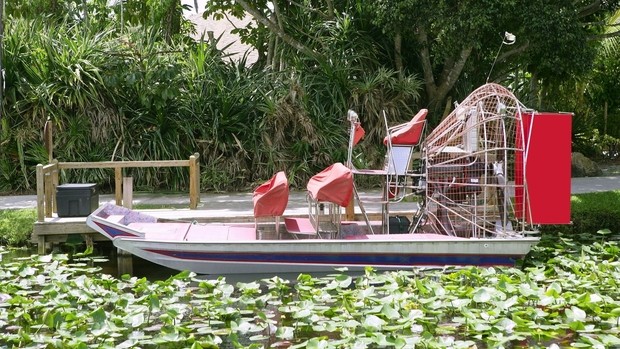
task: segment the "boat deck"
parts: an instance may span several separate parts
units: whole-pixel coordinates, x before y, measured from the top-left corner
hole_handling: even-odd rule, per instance
[[[86,217],[59,217],[55,216],[51,218],[46,218],[44,222],[35,222],[31,239],[38,246],[38,253],[43,254],[51,250],[53,244],[66,243],[71,236],[80,235],[88,245],[98,241],[110,241],[105,237],[86,225]],[[139,210],[162,220],[203,223],[246,223],[253,228],[254,218],[250,212],[234,216],[215,216],[207,211],[203,210],[176,209],[172,210],[159,209]],[[269,219],[259,219],[260,233],[258,238],[267,239],[276,238],[274,221]],[[381,220],[380,213],[371,212],[368,217],[375,222]],[[281,239],[289,239],[302,238],[299,233],[294,236],[290,234],[281,234]],[[285,214],[284,218],[304,218],[308,215],[293,214],[289,215]],[[356,212],[355,221],[363,222],[363,216]],[[287,232],[282,218],[280,232]],[[392,214],[404,214],[395,212]]]
[[[59,217],[55,215],[54,217],[46,218],[44,222],[35,222],[31,238],[32,242],[37,244],[38,248],[38,253],[43,254],[50,250],[53,243],[64,243],[72,235],[81,235],[86,242],[92,244],[93,241],[109,241],[106,237],[95,231],[86,225],[86,217]],[[232,217],[215,217],[207,211],[203,210],[175,209],[171,210],[161,209],[140,210],[140,211],[164,220],[206,223],[223,222],[241,222],[254,223],[254,217],[249,214]]]

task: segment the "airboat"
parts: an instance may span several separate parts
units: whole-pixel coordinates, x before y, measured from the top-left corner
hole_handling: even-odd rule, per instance
[[[542,224],[566,224],[570,222],[570,169],[571,113],[541,113],[526,108],[508,89],[496,84],[486,84],[475,90],[425,137],[427,111],[423,109],[408,122],[390,127],[384,114],[386,133],[383,142],[386,148],[385,164],[376,170],[355,167],[356,148],[366,133],[357,114],[351,110],[347,114],[350,132],[347,163],[335,163],[313,176],[307,184],[308,217],[284,217],[289,195],[288,181],[284,170],[277,173],[253,192],[254,223],[207,223],[164,221],[140,212],[111,204],[102,205],[87,218],[87,225],[111,239],[117,248],[166,267],[211,275],[264,273],[328,272],[340,267],[358,270],[368,267],[379,269],[406,269],[419,266],[510,265],[527,254],[539,240],[538,229]],[[410,213],[410,223],[404,231],[390,231],[390,204],[416,197],[420,209]],[[364,197],[358,190],[357,182],[365,176],[374,176],[383,186],[382,194],[376,197]],[[342,212],[356,204],[364,217],[358,221],[344,220]],[[382,215],[374,221],[365,208],[371,202],[380,203]]]

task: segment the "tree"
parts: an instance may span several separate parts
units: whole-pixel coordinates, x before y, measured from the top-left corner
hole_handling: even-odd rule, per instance
[[[598,50],[592,71],[588,78],[586,88],[591,108],[597,111],[596,114],[601,116],[597,125],[603,135],[610,135],[616,138],[620,138],[620,81],[618,77],[620,73],[620,37],[612,35],[620,29],[620,9],[606,18],[607,26],[607,30],[600,35],[604,37]]]
[[[265,35],[265,30],[274,38],[294,49],[293,53],[313,58],[318,61],[324,59],[326,48],[316,44],[314,40],[317,30],[341,14],[348,15],[359,29],[367,34],[373,42],[383,48],[382,54],[392,58],[384,63],[400,71],[414,72],[423,77],[426,91],[426,105],[431,109],[441,109],[449,96],[460,97],[487,80],[501,81],[520,72],[527,72],[531,82],[529,88],[533,95],[540,95],[540,87],[577,76],[581,76],[590,69],[595,53],[594,41],[601,39],[605,24],[599,19],[618,8],[620,1],[580,0],[569,2],[561,0],[540,1],[516,0],[503,1],[491,0],[380,0],[364,2],[360,1],[280,1],[212,0],[207,6],[207,12],[222,15],[226,12],[239,16],[247,12],[257,21],[242,32],[250,43],[257,42],[258,34]],[[492,75],[488,76],[505,31],[515,34],[518,42],[499,54]],[[620,32],[616,31],[605,36],[618,36]]]

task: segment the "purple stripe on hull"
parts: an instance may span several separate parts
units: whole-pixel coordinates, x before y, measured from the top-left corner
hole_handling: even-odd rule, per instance
[[[273,253],[266,254],[256,253],[239,254],[178,251],[172,251],[152,249],[146,249],[145,251],[183,260],[222,262],[256,263],[305,264],[377,266],[401,266],[405,267],[414,266],[459,265],[495,266],[500,265],[513,266],[516,259],[523,257],[519,255],[478,255],[456,254],[392,254],[388,255],[382,254],[327,254],[315,253],[311,254]]]
[[[103,224],[99,222],[94,222],[107,236],[109,239],[113,239],[116,237],[139,237],[124,230],[120,229],[107,225]]]

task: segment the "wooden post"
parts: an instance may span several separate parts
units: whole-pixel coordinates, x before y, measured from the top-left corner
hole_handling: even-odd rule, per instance
[[[38,236],[37,237],[37,253],[40,255],[44,255],[47,251],[46,247],[46,242],[45,235],[40,235]]]
[[[133,195],[133,178],[131,177],[123,177],[123,181],[122,190],[123,196],[122,200],[123,202],[123,206],[127,208],[132,209]]]
[[[56,188],[59,184],[59,172],[58,161],[59,160],[56,159],[52,160],[53,169],[52,167],[51,178],[53,188],[52,193],[53,197],[52,202],[52,211],[53,213],[57,213],[57,203],[56,192]]]
[[[52,164],[53,156],[53,123],[49,115],[44,126],[44,144],[48,154],[48,162]]]
[[[122,168],[120,167],[116,167],[115,170],[115,201],[116,205],[121,206],[122,204]]]
[[[45,204],[44,185],[43,164],[38,164],[36,167],[36,175],[37,207],[37,222],[45,222],[45,217],[44,206]]]
[[[198,160],[200,154],[196,153],[190,157],[189,162],[189,176],[190,182],[189,186],[190,204],[190,209],[196,209],[200,200],[200,166]]]
[[[119,277],[125,274],[133,275],[133,265],[132,254],[121,249],[117,249],[117,271]]]
[[[52,173],[47,171],[44,174],[44,184],[45,206],[45,217],[52,218],[53,208],[54,194],[55,188],[53,184]]]
[[[352,196],[348,206],[345,209],[345,219],[348,221],[354,221],[355,219],[355,211],[354,213],[355,199],[353,192],[351,195]]]

